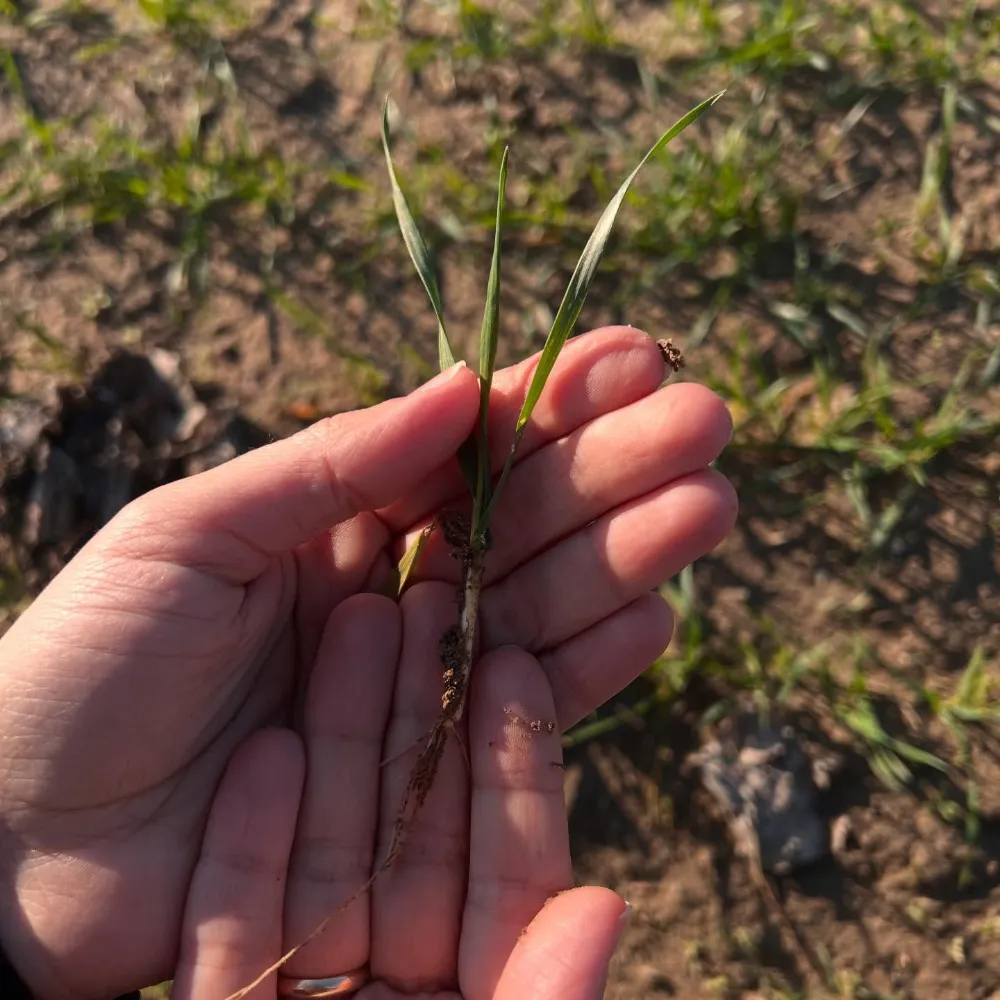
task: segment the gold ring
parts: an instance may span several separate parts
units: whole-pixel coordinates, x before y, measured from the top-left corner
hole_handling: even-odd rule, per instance
[[[323,1000],[323,998],[344,997],[354,994],[369,982],[370,978],[368,971],[363,968],[331,977],[312,979],[301,979],[279,975],[278,980],[278,996],[298,999]]]

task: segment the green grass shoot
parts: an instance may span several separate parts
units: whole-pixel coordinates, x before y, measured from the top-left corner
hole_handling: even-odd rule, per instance
[[[643,166],[722,98],[723,91],[695,106],[665,131],[621,184],[598,221],[581,254],[554,319],[516,422],[514,436],[498,482],[493,487],[488,435],[489,396],[494,372],[499,326],[499,307],[501,240],[509,149],[504,149],[500,167],[494,241],[480,341],[479,373],[481,390],[478,432],[466,443],[475,445],[474,477],[469,475],[473,463],[466,449],[458,456],[474,497],[470,546],[472,553],[485,549],[489,523],[502,488],[513,466],[521,438],[557,360],[578,319],[611,234],[617,215],[631,186]],[[389,96],[383,104],[382,140],[396,216],[405,245],[424,288],[437,321],[439,364],[442,370],[455,364],[455,355],[447,334],[443,305],[430,254],[400,186],[391,155],[389,136]],[[408,578],[412,573],[422,544],[419,536],[404,558]]]

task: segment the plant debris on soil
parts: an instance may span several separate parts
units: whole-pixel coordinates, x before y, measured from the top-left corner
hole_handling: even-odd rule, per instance
[[[830,854],[830,826],[821,813],[820,790],[829,786],[828,766],[808,758],[793,727],[785,725],[778,732],[755,711],[744,711],[726,721],[726,737],[709,741],[691,758],[700,770],[702,782],[724,812],[739,856],[757,860],[764,872],[783,875],[821,860]]]
[[[28,566],[57,568],[131,500],[161,484],[211,468],[265,442],[268,436],[229,408],[205,406],[181,373],[177,356],[155,347],[146,354],[118,351],[86,383],[59,386],[54,407],[47,407],[36,400],[15,402],[0,413],[0,480],[3,484],[6,513],[7,542],[15,559]]]

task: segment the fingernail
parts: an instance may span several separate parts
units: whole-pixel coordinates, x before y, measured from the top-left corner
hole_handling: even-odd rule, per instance
[[[616,934],[615,947],[618,947],[629,923],[633,908],[631,902],[625,901],[625,906],[618,919],[618,925]]]
[[[604,980],[605,984],[607,983],[616,954],[620,947],[621,941],[629,921],[632,910],[631,904],[627,901],[624,901],[624,907],[617,920],[617,925],[612,947],[605,957]],[[604,996],[603,991],[600,995]]]
[[[441,372],[418,388],[418,392],[431,389],[432,387],[438,388],[454,379],[464,369],[468,367],[464,360],[458,362]]]

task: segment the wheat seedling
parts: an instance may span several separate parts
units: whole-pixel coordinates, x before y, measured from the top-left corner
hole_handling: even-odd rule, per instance
[[[458,459],[472,498],[471,517],[441,516],[421,532],[398,566],[398,594],[402,592],[417,566],[430,534],[439,527],[462,564],[457,623],[444,633],[439,644],[443,684],[441,715],[422,741],[395,821],[387,852],[364,885],[328,916],[304,939],[256,979],[226,1000],[240,1000],[327,928],[331,920],[371,888],[376,879],[392,865],[401,853],[408,833],[433,784],[449,733],[464,714],[473,664],[478,609],[489,544],[489,526],[498,499],[513,466],[523,434],[558,357],[579,316],[617,216],[634,179],[645,164],[721,98],[721,92],[692,109],[665,132],[623,182],[601,216],[580,257],[553,322],[515,424],[514,437],[500,475],[494,485],[488,438],[488,413],[498,340],[501,237],[509,150],[504,150],[500,166],[493,251],[481,330],[479,358],[480,408],[476,429],[459,450]],[[389,101],[387,97],[382,112],[382,140],[396,214],[403,239],[437,319],[439,364],[442,371],[455,364],[455,356],[447,333],[441,298],[430,256],[397,179],[389,144]],[[674,346],[661,343],[665,362],[676,370],[682,362]]]

